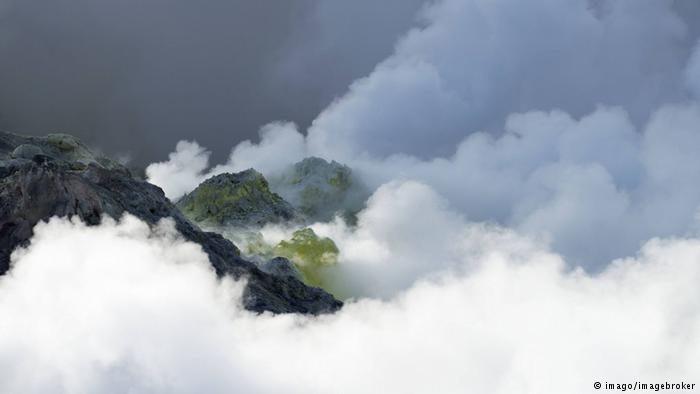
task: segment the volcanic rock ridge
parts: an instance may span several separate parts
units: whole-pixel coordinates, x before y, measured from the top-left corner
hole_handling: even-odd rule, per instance
[[[166,197],[160,188],[134,176],[126,167],[94,152],[74,137],[64,134],[51,134],[44,137],[28,137],[0,131],[0,274],[5,274],[10,268],[11,253],[18,247],[29,245],[35,224],[53,217],[77,217],[89,225],[98,225],[105,215],[118,219],[127,212],[153,226],[165,217],[174,220],[176,228],[185,239],[201,245],[218,275],[230,275],[236,279],[245,278],[247,282],[243,302],[246,309],[258,312],[319,314],[336,311],[343,304],[322,289],[308,286],[301,282],[298,277],[283,270],[269,270],[263,271],[255,264],[242,258],[236,246],[217,233],[203,231],[193,223]],[[282,199],[271,201],[278,210],[273,212],[276,216],[286,217],[292,214]],[[245,181],[260,182],[254,171],[246,174]],[[251,210],[259,203],[254,195],[247,195]],[[225,176],[214,181],[230,182],[231,178]],[[266,212],[253,213],[260,216],[262,221],[266,220]]]

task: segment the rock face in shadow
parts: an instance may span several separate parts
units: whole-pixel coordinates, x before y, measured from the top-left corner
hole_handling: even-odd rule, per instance
[[[9,270],[10,256],[15,247],[29,244],[33,228],[39,221],[55,217],[78,217],[89,225],[99,224],[104,214],[119,219],[125,212],[153,225],[163,218],[173,218],[178,230],[185,238],[202,246],[218,275],[230,275],[237,279],[246,278],[248,283],[243,300],[245,308],[257,312],[289,313],[293,312],[315,314],[335,311],[343,305],[323,290],[307,286],[293,276],[272,274],[261,271],[256,265],[241,258],[235,245],[218,234],[203,231],[189,221],[165,196],[161,189],[135,177],[124,166],[94,153],[72,136],[55,134],[44,137],[27,137],[0,132],[0,275]]]

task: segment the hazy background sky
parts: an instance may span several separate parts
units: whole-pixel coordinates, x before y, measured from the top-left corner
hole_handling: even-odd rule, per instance
[[[136,162],[144,163],[165,156],[179,139],[194,138],[212,149],[215,157],[221,158],[240,140],[257,137],[258,128],[269,121],[281,119],[294,121],[305,127],[336,95],[341,95],[352,80],[369,73],[378,62],[390,54],[397,37],[411,27],[423,0],[354,1],[328,0],[210,0],[202,1],[180,0],[0,0],[0,129],[29,134],[42,134],[59,131],[75,134],[111,154],[129,153]]]
[[[215,161],[222,159],[232,146],[244,139],[256,139],[259,127],[273,120],[292,120],[304,128],[336,97],[343,95],[352,81],[370,73],[375,65],[392,53],[397,38],[419,24],[415,15],[428,0],[343,1],[339,0],[299,0],[291,1],[257,0],[148,0],[0,0],[0,129],[29,134],[42,134],[59,131],[75,134],[111,154],[128,154],[140,165],[164,157],[178,140],[194,138],[213,151]],[[697,37],[700,5],[697,1],[679,0],[674,5],[690,30],[686,37]],[[492,127],[488,122],[475,122],[475,126]]]

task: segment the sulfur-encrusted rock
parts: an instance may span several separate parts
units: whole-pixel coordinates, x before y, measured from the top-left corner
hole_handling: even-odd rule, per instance
[[[244,297],[244,306],[251,311],[269,311],[277,313],[295,312],[316,314],[337,310],[342,304],[323,290],[307,286],[293,276],[271,274],[262,271],[254,264],[242,258],[235,245],[218,234],[203,231],[187,219],[165,196],[161,189],[131,175],[129,170],[113,161],[95,154],[73,137],[65,135],[51,135],[47,137],[26,137],[0,132],[0,275],[9,270],[10,256],[15,247],[29,244],[34,226],[40,221],[55,217],[78,217],[89,225],[99,224],[104,214],[119,219],[125,212],[153,225],[163,218],[173,218],[178,231],[187,239],[202,246],[218,274],[248,279]]]
[[[190,193],[185,196],[178,202],[178,206],[187,217],[201,225],[216,227],[224,225],[228,226],[250,228],[261,227],[268,223],[274,223],[291,220],[295,215],[293,207],[278,195],[270,191],[267,180],[258,172],[252,169],[237,173],[227,173],[218,175],[206,180]]]
[[[329,238],[320,237],[310,228],[304,228],[294,232],[291,239],[281,241],[272,251],[272,255],[284,257],[293,262],[297,269],[301,272],[304,282],[310,285],[324,288],[326,285],[323,280],[323,270],[336,264],[337,263],[339,251],[334,241]]]
[[[339,214],[347,218],[361,210],[368,195],[367,190],[353,174],[351,168],[334,161],[330,162],[317,157],[309,157],[295,164],[281,175],[271,178],[271,189],[280,195],[304,216],[308,222],[320,221],[324,222],[331,220],[335,215]]]

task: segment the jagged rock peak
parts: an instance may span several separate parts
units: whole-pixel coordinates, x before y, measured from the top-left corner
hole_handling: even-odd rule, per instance
[[[366,188],[353,174],[351,168],[335,161],[329,162],[319,157],[308,157],[296,163],[280,175],[271,179],[271,189],[289,202],[310,222],[331,220],[335,215],[340,214],[346,218],[361,210],[368,195]]]
[[[277,194],[270,191],[269,184],[262,174],[253,169],[249,169],[238,173],[226,173],[214,176],[206,180],[190,193],[183,197],[178,203],[183,213],[195,222],[210,226],[261,227],[268,223],[274,223],[291,220],[296,216],[293,207]]]
[[[117,170],[127,170],[124,166],[106,157],[95,153],[75,137],[67,134],[49,134],[43,137],[33,136],[23,136],[2,132],[0,136],[0,160],[4,162],[0,165],[16,164],[26,161],[44,162],[51,161],[58,166],[62,166],[74,170],[85,170],[89,164],[102,168]]]

